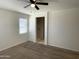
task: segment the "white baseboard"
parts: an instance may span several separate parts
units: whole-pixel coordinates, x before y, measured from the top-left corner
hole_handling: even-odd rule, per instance
[[[2,51],[15,46],[21,44],[25,42],[28,42],[26,41],[22,41],[20,42],[19,42],[15,44],[14,44],[2,49],[0,49],[0,51]]]

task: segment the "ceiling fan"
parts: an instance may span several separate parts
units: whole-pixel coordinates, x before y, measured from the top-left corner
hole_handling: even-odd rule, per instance
[[[30,7],[28,6],[35,7],[38,11],[40,8],[36,5],[48,5],[48,3],[42,2],[39,1],[39,2],[36,0],[31,0],[27,3],[31,3],[28,5],[24,6],[24,8]]]

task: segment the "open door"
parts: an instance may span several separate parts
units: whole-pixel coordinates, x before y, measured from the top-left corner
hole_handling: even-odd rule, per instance
[[[44,44],[45,38],[45,17],[37,17],[36,20],[36,42],[39,43]]]

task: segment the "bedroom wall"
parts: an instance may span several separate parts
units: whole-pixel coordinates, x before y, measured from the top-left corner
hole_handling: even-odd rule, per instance
[[[28,39],[28,33],[24,34],[19,34],[19,18],[21,15],[25,15],[17,12],[1,9],[0,10],[0,51],[4,50],[5,49],[9,48],[18,44],[20,44],[27,41]],[[26,15],[27,21],[29,19],[29,15]]]
[[[49,32],[45,32],[49,34],[46,34],[46,38],[49,39],[47,41],[48,45],[54,46],[67,49],[75,51],[79,51],[79,46],[78,48],[79,42],[79,8],[71,8],[73,9],[68,9],[56,10],[52,10],[48,12],[48,16],[46,16],[47,20],[48,25],[46,26],[48,26],[47,31]],[[35,42],[36,37],[35,39],[36,35],[35,33],[36,33],[35,25],[36,26],[35,18],[36,16],[32,15],[30,18],[30,23],[29,24],[30,28],[29,26],[30,30],[30,31],[29,35],[30,33],[29,37],[30,39],[28,40],[33,41]],[[40,15],[38,12],[37,15],[37,16],[41,16]],[[46,15],[46,11],[45,13],[43,11],[43,15],[44,14]]]
[[[66,9],[57,11],[55,10],[51,12],[49,10],[49,21],[48,26],[49,24],[48,28],[49,26],[48,31],[48,45],[50,45],[63,48],[72,50],[77,51],[79,51],[79,45],[78,47],[79,43],[79,9],[77,8],[73,8],[71,9]]]

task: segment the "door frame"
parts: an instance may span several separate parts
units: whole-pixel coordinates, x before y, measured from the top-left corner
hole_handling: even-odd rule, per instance
[[[42,16],[38,16],[35,18],[35,23],[37,19],[36,18],[39,17],[45,17],[45,24],[44,22],[45,26],[44,32],[45,30],[44,35],[44,44],[47,45],[48,45],[48,22],[47,13]],[[37,40],[37,35],[36,34],[38,33],[35,33],[35,43]],[[38,28],[35,28],[35,32],[37,32],[36,29]],[[36,26],[35,25],[35,27],[36,27]]]

